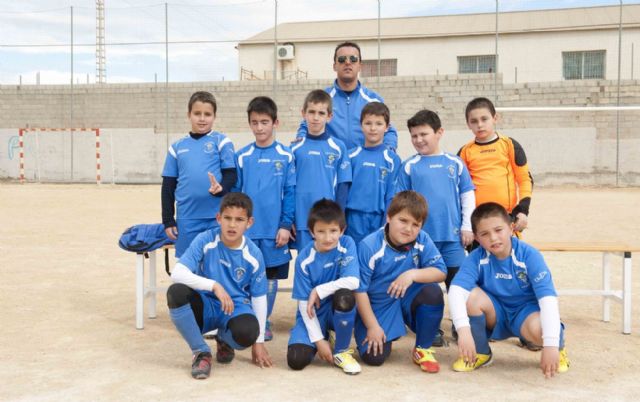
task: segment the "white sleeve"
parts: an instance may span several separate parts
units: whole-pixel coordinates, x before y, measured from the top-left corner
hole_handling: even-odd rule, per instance
[[[342,288],[350,290],[356,290],[359,286],[359,279],[356,277],[343,277],[330,282],[327,282],[323,284],[316,286],[316,290],[321,300],[333,294],[338,290]]]
[[[451,317],[456,329],[470,326],[466,305],[470,292],[461,287],[453,284],[450,288],[448,293],[449,309]]]
[[[256,297],[252,297],[251,300],[252,307],[256,316],[258,320],[260,333],[255,343],[264,343],[264,338],[266,325],[267,313],[267,299],[266,295]]]
[[[560,317],[557,297],[553,296],[546,296],[538,300],[540,308],[540,315],[542,331],[543,346],[559,347],[560,331],[561,326],[560,321]]]
[[[213,286],[216,282],[214,280],[197,275],[190,270],[184,265],[177,262],[171,274],[171,278],[174,283],[180,283],[186,285],[191,288],[197,290],[212,291]]]
[[[470,218],[472,213],[475,208],[475,194],[474,190],[471,190],[461,194],[461,209],[462,219],[461,230],[471,231],[472,229]]]
[[[316,314],[313,319],[308,317],[307,310],[308,301],[298,301],[298,307],[299,311],[302,317],[307,330],[310,341],[314,343],[324,338],[319,322]]]

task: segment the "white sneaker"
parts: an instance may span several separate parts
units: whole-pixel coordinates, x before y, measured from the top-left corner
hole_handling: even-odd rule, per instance
[[[354,359],[353,355],[354,351],[351,349],[347,350],[333,355],[334,364],[342,369],[346,374],[355,375],[361,372],[361,367],[358,362]]]

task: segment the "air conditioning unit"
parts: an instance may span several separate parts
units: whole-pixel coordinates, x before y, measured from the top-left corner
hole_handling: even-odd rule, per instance
[[[294,46],[292,45],[279,45],[277,48],[277,59],[280,60],[290,60],[294,59]]]

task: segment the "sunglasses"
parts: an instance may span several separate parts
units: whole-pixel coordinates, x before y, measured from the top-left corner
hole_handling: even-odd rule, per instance
[[[348,58],[351,63],[357,63],[359,60],[358,56],[352,55],[348,56]],[[344,64],[347,60],[347,56],[338,56],[337,58],[337,62],[341,64]]]

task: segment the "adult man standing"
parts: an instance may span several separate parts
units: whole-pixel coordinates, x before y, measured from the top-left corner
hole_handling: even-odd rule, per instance
[[[362,66],[362,61],[360,47],[355,42],[343,42],[336,46],[334,53],[334,61],[333,68],[336,73],[337,77],[333,85],[324,90],[332,96],[333,106],[333,117],[326,127],[327,133],[332,136],[341,139],[349,149],[364,145],[364,138],[360,124],[360,115],[363,108],[368,102],[384,102],[383,98],[373,91],[361,85],[358,76]],[[384,143],[392,149],[397,149],[397,131],[391,124],[385,134]],[[304,137],[307,133],[307,126],[304,120],[298,129],[297,137]]]

